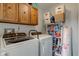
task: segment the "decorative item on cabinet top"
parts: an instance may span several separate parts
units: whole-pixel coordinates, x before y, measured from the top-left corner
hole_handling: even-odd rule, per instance
[[[2,22],[2,23],[24,24],[24,25],[37,25],[38,24],[38,18],[36,18],[36,17],[38,17],[38,15],[37,12],[39,11],[37,10],[32,7],[31,5],[28,4],[25,4],[25,3],[0,3],[0,22]],[[30,18],[32,17],[32,14],[34,15],[35,14],[35,18],[34,19],[36,19],[34,23],[33,19]],[[36,14],[35,13],[34,14],[31,12],[31,9],[33,8],[33,10],[36,12]],[[33,23],[31,24],[31,22],[33,21]],[[8,10],[7,7],[8,7]]]
[[[57,22],[64,23],[65,21],[65,6],[64,5],[60,5],[56,7],[55,10],[55,22]]]
[[[30,5],[35,8],[38,8],[38,3],[27,3]]]
[[[31,5],[35,8],[38,8],[38,3],[34,3]]]

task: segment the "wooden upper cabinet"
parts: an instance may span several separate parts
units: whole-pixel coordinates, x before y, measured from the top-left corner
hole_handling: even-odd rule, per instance
[[[3,18],[3,4],[0,3],[0,22]]]
[[[18,4],[12,3],[6,3],[4,4],[3,5],[3,18],[4,22],[9,22],[16,23],[18,20]]]
[[[32,7],[31,10],[31,24],[33,25],[37,25],[38,23],[38,9]]]
[[[0,6],[0,22],[16,23],[25,24],[29,25],[27,24],[32,25],[37,25],[38,23],[38,9],[35,8],[28,4],[23,3],[25,4],[22,3],[18,4],[19,3],[1,3]]]
[[[19,22],[25,24],[30,24],[30,5],[26,4],[19,4]]]

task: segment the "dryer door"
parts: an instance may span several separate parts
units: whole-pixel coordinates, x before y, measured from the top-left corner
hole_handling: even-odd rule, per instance
[[[40,41],[40,55],[43,56],[52,56],[52,37],[47,37],[49,38],[45,38]]]

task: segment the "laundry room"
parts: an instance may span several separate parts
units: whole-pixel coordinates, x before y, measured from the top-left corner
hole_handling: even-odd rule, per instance
[[[0,56],[79,56],[79,45],[78,47],[79,43],[78,43],[79,41],[79,36],[78,38],[79,30],[79,3],[0,3]]]

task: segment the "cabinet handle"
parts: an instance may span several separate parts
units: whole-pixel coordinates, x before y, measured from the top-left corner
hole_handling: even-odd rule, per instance
[[[11,9],[10,5],[8,8],[9,9]]]
[[[26,13],[25,11],[24,14]]]
[[[34,16],[36,16],[35,14]]]

